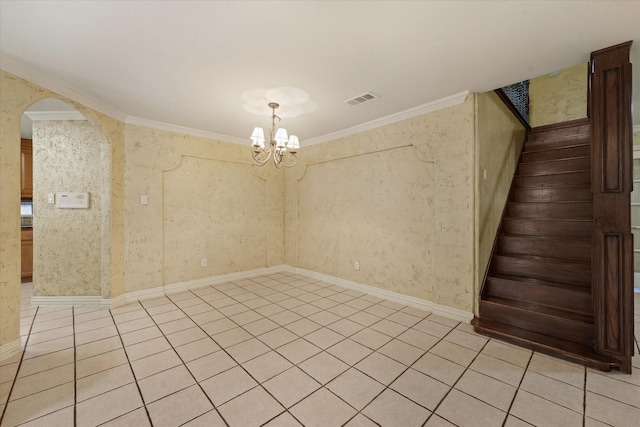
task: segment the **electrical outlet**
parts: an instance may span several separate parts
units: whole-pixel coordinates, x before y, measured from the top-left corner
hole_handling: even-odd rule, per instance
[[[147,195],[140,195],[140,203],[143,205],[147,205],[148,201],[148,199]]]
[[[207,266],[207,262],[208,262],[207,258],[202,258],[201,261],[201,265],[202,267],[206,267]]]
[[[355,271],[360,271],[360,263],[359,261],[355,261],[354,263],[354,267]]]

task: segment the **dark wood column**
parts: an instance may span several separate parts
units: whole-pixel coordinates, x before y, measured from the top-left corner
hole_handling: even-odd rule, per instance
[[[594,208],[594,224],[592,248],[592,284],[594,307],[595,339],[595,351],[610,358],[614,364],[618,364],[622,372],[631,373],[631,360],[633,353],[633,241],[630,225],[630,193],[633,189],[632,169],[631,66],[628,59],[632,41],[591,53],[591,89],[589,109],[592,129],[592,185]]]

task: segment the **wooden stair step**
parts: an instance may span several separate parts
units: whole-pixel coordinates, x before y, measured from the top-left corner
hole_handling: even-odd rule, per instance
[[[487,276],[487,283],[488,295],[512,300],[519,300],[526,299],[526,301],[534,304],[547,306],[588,315],[592,313],[592,301],[591,294],[587,288],[573,285],[512,276],[496,276]]]
[[[591,283],[591,272],[590,263],[573,260],[560,260],[552,258],[548,258],[531,256],[513,256],[498,254],[494,254],[493,258],[490,265],[490,274],[495,274],[534,278],[542,280],[571,284],[581,286],[590,287]]]
[[[528,203],[508,202],[505,214],[507,218],[536,218],[559,219],[593,219],[593,202],[571,202],[534,202]]]
[[[488,296],[480,301],[480,317],[516,327],[522,329],[584,345],[593,345],[594,333],[593,316],[568,311],[525,302],[490,296]]]
[[[557,159],[533,162],[521,162],[518,168],[519,176],[544,175],[554,174],[586,170],[590,169],[591,159],[585,156],[581,157],[562,159]]]
[[[590,118],[585,118],[566,122],[559,124],[555,124],[533,128],[529,133],[528,138],[528,142],[542,142],[552,140],[565,139],[577,137],[589,137],[590,133]],[[590,142],[590,137],[588,141]]]
[[[593,224],[593,220],[583,220],[563,219],[555,220],[544,218],[504,218],[501,225],[501,232],[513,235],[544,236],[554,236],[561,232],[565,237],[590,238],[592,233]]]
[[[524,255],[537,256],[551,258],[576,260],[589,262],[591,258],[591,239],[566,237],[561,233],[555,236],[528,236],[501,234],[498,239],[498,254],[513,255]]]
[[[537,147],[528,147],[525,143],[525,148],[522,154],[522,162],[531,162],[578,157],[589,157],[590,155],[591,148],[589,144],[580,144],[557,148],[545,149],[536,149]]]
[[[555,137],[550,137],[543,139],[538,138],[533,134],[529,134],[526,149],[529,151],[538,151],[543,150],[556,149],[578,145],[591,144],[591,138],[590,134],[571,135]]]
[[[518,175],[514,177],[514,187],[519,188],[530,187],[541,188],[563,186],[572,186],[581,185],[590,186],[591,182],[591,176],[589,170],[584,170],[582,171],[562,172],[557,174],[535,175]]]
[[[471,322],[476,332],[489,336],[523,347],[569,361],[574,363],[583,364],[591,368],[609,372],[612,368],[619,368],[619,363],[605,356],[595,353],[591,346],[578,344],[561,339],[537,333],[487,319],[475,317]]]
[[[592,201],[593,197],[590,186],[582,185],[576,186],[538,187],[530,187],[514,188],[511,194],[511,201],[516,202],[542,202],[565,201]]]

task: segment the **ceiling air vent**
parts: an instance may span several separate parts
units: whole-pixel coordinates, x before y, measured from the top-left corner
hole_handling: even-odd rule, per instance
[[[346,100],[344,102],[349,104],[350,105],[358,105],[378,98],[378,96],[370,92],[367,92]]]

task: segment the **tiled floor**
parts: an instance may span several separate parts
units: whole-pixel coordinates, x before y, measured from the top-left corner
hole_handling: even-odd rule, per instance
[[[640,426],[640,357],[634,357],[634,375],[598,372],[474,334],[469,325],[298,275],[279,273],[190,291],[107,310],[86,307],[30,306],[30,286],[23,289],[22,326],[26,352],[2,363],[0,389],[1,426],[225,426],[440,426]],[[640,313],[640,296],[636,295],[636,313]]]

